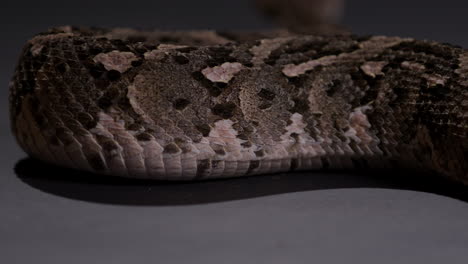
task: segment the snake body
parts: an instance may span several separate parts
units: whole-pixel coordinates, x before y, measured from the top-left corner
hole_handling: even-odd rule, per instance
[[[285,32],[235,34],[210,31],[188,32],[147,32],[128,29],[99,29],[63,27],[50,30],[31,39],[24,48],[10,87],[10,108],[12,129],[20,146],[31,156],[53,164],[98,173],[125,177],[176,180],[208,179],[312,169],[408,166],[432,170],[463,183],[468,183],[468,50],[452,45],[397,37],[338,35],[297,35]]]

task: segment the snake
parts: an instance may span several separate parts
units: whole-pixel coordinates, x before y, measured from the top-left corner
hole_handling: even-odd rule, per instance
[[[20,147],[33,158],[59,166],[100,174],[132,178],[182,181],[226,178],[293,171],[310,170],[405,167],[431,171],[463,184],[468,184],[468,50],[455,45],[409,38],[344,34],[300,33],[287,30],[276,30],[261,32],[177,31],[141,30],[126,28],[102,28],[63,26],[50,29],[31,38],[23,48],[10,85],[9,109],[12,130]]]

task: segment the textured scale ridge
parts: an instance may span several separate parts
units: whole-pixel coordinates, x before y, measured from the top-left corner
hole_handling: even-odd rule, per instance
[[[53,164],[103,174],[125,177],[176,180],[208,179],[313,169],[405,166],[432,170],[463,183],[468,183],[467,149],[468,111],[468,50],[451,45],[397,37],[338,35],[298,35],[284,31],[261,33],[220,33],[212,31],[177,32],[146,32],[129,29],[99,29],[60,27],[36,36],[25,45],[10,87],[10,108],[12,129],[20,146],[31,156]]]

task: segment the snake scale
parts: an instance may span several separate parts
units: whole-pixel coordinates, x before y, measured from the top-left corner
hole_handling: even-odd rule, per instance
[[[64,26],[52,29],[33,38],[25,45],[10,86],[10,110],[12,130],[19,144],[30,156],[57,165],[98,173],[125,177],[173,180],[208,179],[312,169],[336,169],[401,166],[428,169],[462,183],[468,184],[468,51],[454,45],[396,37],[340,35],[305,35],[282,31],[259,33],[238,33],[207,31],[180,32],[144,31],[123,28],[107,29]]]

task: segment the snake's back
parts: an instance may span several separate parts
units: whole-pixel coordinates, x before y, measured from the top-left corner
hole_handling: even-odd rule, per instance
[[[127,29],[110,30],[62,27],[34,37],[25,46],[11,85],[10,105],[12,128],[21,147],[33,157],[62,166],[123,177],[182,180],[230,177],[309,169],[405,166],[429,169],[468,184],[468,141],[468,52],[462,48],[446,44],[393,37],[361,37],[349,35],[332,36],[312,35],[304,36],[280,32],[249,34],[216,33],[211,31],[189,32],[143,32]]]

